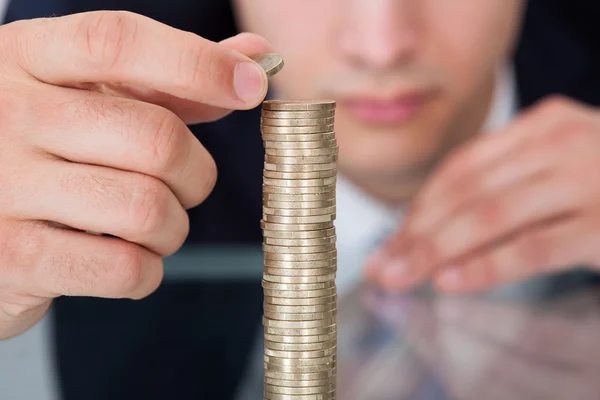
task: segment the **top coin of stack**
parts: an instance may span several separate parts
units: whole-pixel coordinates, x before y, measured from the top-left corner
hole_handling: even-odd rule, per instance
[[[265,257],[265,268],[263,277],[264,299],[264,399],[335,399],[337,334],[336,314],[337,310],[335,278],[337,267],[336,239],[334,223],[336,203],[337,148],[333,126],[336,102],[265,101],[262,108],[261,129],[266,153],[265,158],[263,188],[263,246]]]

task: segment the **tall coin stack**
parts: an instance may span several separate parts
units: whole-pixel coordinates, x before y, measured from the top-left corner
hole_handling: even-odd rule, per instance
[[[335,228],[337,158],[338,150],[333,129],[335,109],[335,101],[312,102],[265,101],[262,109],[261,130],[266,152],[263,185],[263,218],[261,222],[265,263],[263,279],[264,299],[264,399],[276,400],[285,399],[325,400],[335,399],[337,334],[336,315],[336,289],[335,282],[337,259]]]

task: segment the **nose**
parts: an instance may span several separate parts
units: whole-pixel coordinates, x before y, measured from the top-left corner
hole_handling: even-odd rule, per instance
[[[415,56],[420,41],[418,6],[419,0],[340,0],[340,10],[342,18],[337,20],[341,22],[338,28],[336,49],[346,60],[363,67],[382,69],[389,69],[406,62]]]

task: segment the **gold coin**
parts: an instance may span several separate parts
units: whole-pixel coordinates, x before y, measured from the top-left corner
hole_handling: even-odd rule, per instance
[[[263,214],[263,220],[267,222],[285,224],[300,224],[317,223],[330,221],[334,221],[336,218],[336,214],[329,214],[321,215],[293,217],[283,216],[276,216],[267,214]]]
[[[327,376],[320,378],[310,379],[312,380],[304,379],[302,380],[293,378],[289,379],[273,378],[265,374],[264,383],[270,385],[278,387],[316,387],[330,385],[335,381],[335,376]]]
[[[314,209],[283,209],[277,208],[263,207],[263,213],[273,215],[297,217],[302,216],[317,215],[321,215],[336,214],[336,206],[327,207]]]
[[[303,306],[318,305],[329,304],[337,301],[337,295],[334,294],[332,295],[315,298],[285,298],[269,296],[264,296],[264,304],[280,305],[289,306]]]
[[[263,399],[266,400],[336,400],[336,394],[335,390],[330,391],[332,392],[326,393],[315,394],[305,395],[290,395],[286,394],[270,393],[264,390],[264,395]]]
[[[264,332],[267,334],[283,335],[292,336],[310,336],[331,334],[337,331],[335,324],[333,328],[329,327],[305,328],[291,328],[269,327],[270,326],[264,327]]]
[[[264,244],[284,246],[317,246],[335,243],[337,238],[335,235],[330,236],[325,236],[320,238],[306,239],[288,239],[272,238],[266,237],[263,241]]]
[[[268,133],[263,133],[262,136],[263,141],[297,142],[322,142],[322,141],[335,139],[335,134],[329,130],[328,132],[318,133],[303,134],[291,135],[278,134]]]
[[[337,160],[337,155],[325,156],[318,156],[310,157],[306,156],[288,157],[281,157],[275,156],[265,155],[265,162],[271,164],[302,164],[300,165],[314,164],[335,163]]]
[[[268,100],[263,102],[262,107],[263,110],[283,111],[313,111],[334,110],[336,107],[336,102],[331,100],[313,101],[315,100]]]
[[[272,371],[264,371],[265,378],[276,379],[286,381],[286,380],[293,381],[306,381],[322,379],[331,378],[335,378],[337,374],[337,368],[332,368],[331,370],[309,373],[284,373]]]
[[[263,236],[265,237],[287,239],[307,239],[318,238],[335,235],[336,233],[335,229],[336,228],[332,227],[327,229],[310,231],[277,231],[263,230]]]
[[[336,354],[337,350],[337,347],[332,347],[330,348],[321,350],[305,351],[291,351],[277,350],[266,348],[264,350],[264,354],[268,356],[295,359],[305,359],[320,358]]]
[[[326,364],[332,363],[333,361],[337,361],[336,353],[332,355],[317,358],[299,359],[293,359],[277,357],[264,355],[263,357],[264,361],[270,364],[288,366],[298,366]]]
[[[263,184],[263,193],[277,194],[278,193],[291,195],[296,194],[324,193],[332,192],[336,192],[336,184],[335,183],[325,186],[296,187],[285,187]]]
[[[262,196],[263,200],[268,200],[289,202],[306,201],[315,201],[334,200],[336,196],[336,191],[331,192],[322,193],[302,194],[296,194],[290,195],[278,193],[273,193],[263,192]]]
[[[297,261],[281,260],[273,260],[265,257],[264,262],[265,268],[271,268],[292,269],[296,270],[301,271],[309,269],[337,268],[337,257],[330,258],[322,260]]]
[[[291,150],[293,149],[298,150],[317,149],[332,148],[337,146],[337,142],[334,138],[329,140],[317,141],[302,141],[298,142],[292,141],[283,142],[279,141],[265,141],[263,142],[265,149],[280,149]]]
[[[290,268],[287,269],[273,268],[266,266],[265,265],[263,279],[268,280],[274,281],[279,277],[300,277],[304,278],[322,276],[328,276],[333,274],[334,278],[337,271],[337,267],[327,268],[306,269]],[[269,279],[265,278],[265,276],[269,276]]]
[[[316,171],[310,172],[282,172],[266,170],[263,172],[263,176],[267,178],[280,179],[290,179],[294,180],[301,179],[314,179],[334,177],[337,175],[337,170]]]
[[[299,313],[303,314],[310,313],[330,311],[337,308],[337,302],[324,303],[326,304],[304,306],[306,305],[294,306],[275,305],[267,303],[263,303],[263,309],[270,312],[293,313]]]
[[[284,276],[267,274],[263,274],[263,280],[270,282],[279,283],[289,283],[294,284],[307,283],[316,283],[325,282],[336,279],[336,273],[330,273],[332,274],[327,274],[311,276]]]
[[[291,322],[300,322],[319,321],[326,320],[329,318],[335,318],[337,315],[337,310],[338,309],[326,312],[298,314],[288,313],[289,314],[265,311],[264,310],[263,316],[272,320]]]
[[[311,298],[320,298],[336,294],[337,290],[335,287],[331,288],[314,290],[305,290],[301,291],[297,290],[290,290],[268,289],[263,289],[264,297],[273,297],[295,299],[302,298],[306,299]]]
[[[326,118],[330,118],[335,116],[335,110],[311,111],[275,111],[262,109],[261,113],[261,117],[279,119],[309,119]]]
[[[328,147],[312,149],[281,149],[265,148],[265,155],[280,156],[290,157],[303,156],[328,156],[337,155],[339,152],[339,148],[337,145],[333,147]]]
[[[283,58],[280,54],[274,53],[265,53],[263,54],[254,55],[249,57],[259,65],[265,72],[268,77],[271,77],[278,73],[283,68],[284,64]]]
[[[338,252],[335,250],[319,253],[308,253],[298,254],[276,253],[265,253],[265,260],[276,260],[280,261],[301,262],[314,261],[323,260],[327,260],[333,258],[337,258],[337,253]]]
[[[297,118],[289,119],[277,118],[273,118],[261,117],[261,126],[277,126],[290,127],[309,126],[313,126],[322,127],[334,124],[334,117],[318,118],[303,118],[305,119]]]
[[[308,164],[280,164],[266,163],[265,161],[264,166],[264,171],[287,172],[305,172],[328,171],[337,171],[337,162],[328,163]]]
[[[338,346],[337,345],[337,340],[332,340],[325,342],[299,343],[283,343],[264,340],[264,347],[275,350],[286,351],[309,351],[322,350]]]
[[[336,184],[336,180],[335,176],[330,178],[313,179],[301,180],[282,180],[267,178],[263,178],[263,184],[271,186],[285,187],[298,188],[303,187],[307,187],[324,186]]]
[[[263,244],[262,247],[265,253],[298,254],[307,254],[322,253],[331,251],[336,249],[335,243],[328,244],[317,246],[282,246]]]
[[[299,224],[295,225],[287,224],[281,224],[269,223],[261,220],[261,228],[267,230],[302,231],[312,231],[325,229],[334,227],[334,223],[332,222],[319,223],[309,224]]]
[[[325,330],[322,332],[317,332],[313,334],[319,334],[330,333],[336,329],[336,318],[332,316],[333,317],[316,320],[303,321],[305,320],[298,321],[278,320],[270,319],[266,317],[263,317],[263,326],[266,328],[276,328],[293,329],[302,330],[318,328]],[[299,333],[302,334],[309,334],[308,332],[306,333]]]
[[[323,208],[330,207],[336,205],[336,199],[331,200],[311,201],[271,201],[269,200],[263,201],[263,206],[268,208],[291,209],[306,209]],[[281,217],[284,218],[295,218],[293,217]],[[325,221],[315,221],[318,222],[327,222]],[[268,222],[275,222],[273,221],[265,221]],[[296,221],[290,223],[296,223]]]
[[[273,342],[289,344],[298,344],[321,343],[327,343],[332,341],[337,340],[337,332],[332,332],[332,333],[317,335],[293,336],[285,335],[281,335],[265,333],[264,335],[264,339]]]
[[[311,373],[325,371],[329,371],[337,368],[337,360],[328,364],[304,365],[298,365],[292,366],[272,364],[270,363],[264,362],[264,367],[265,371],[279,372],[284,373]]]
[[[262,281],[262,287],[268,289],[285,290],[289,290],[308,291],[322,289],[331,288],[335,286],[335,281],[305,284],[297,283],[299,284],[282,284],[274,282]]]

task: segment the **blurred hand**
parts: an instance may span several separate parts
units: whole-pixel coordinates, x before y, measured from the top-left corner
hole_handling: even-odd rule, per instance
[[[21,333],[44,316],[52,298],[63,295],[140,299],[155,290],[163,276],[161,257],[172,254],[181,246],[188,233],[189,223],[186,209],[198,205],[209,195],[216,181],[216,166],[209,154],[185,125],[217,119],[236,109],[249,109],[258,105],[266,94],[267,82],[265,73],[245,55],[270,51],[269,45],[261,38],[242,34],[218,44],[131,13],[117,12],[94,12],[65,17],[18,22],[0,27],[0,339]],[[90,231],[111,235],[99,236],[86,233]]]
[[[600,181],[600,111],[568,100],[552,98],[545,101],[520,116],[505,131],[480,137],[452,154],[418,195],[402,230],[393,236],[368,262],[368,277],[393,290],[403,289],[433,278],[439,288],[450,291],[466,291],[479,290],[579,265],[600,266]]]

